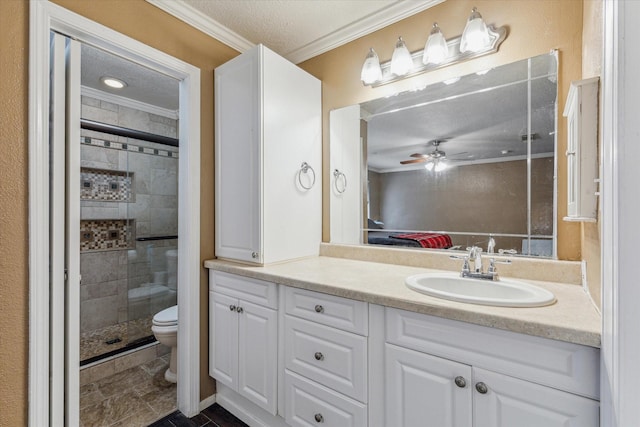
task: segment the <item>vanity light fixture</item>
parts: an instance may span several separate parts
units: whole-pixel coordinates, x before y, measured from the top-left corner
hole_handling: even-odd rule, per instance
[[[103,82],[102,83],[111,88],[116,89],[121,89],[127,86],[127,83],[119,79],[112,77],[104,76],[99,79]]]
[[[433,26],[428,39],[426,43],[422,60],[423,64],[438,64],[444,61],[444,60],[448,55],[448,48],[446,40],[438,24],[434,22]]]
[[[471,14],[468,19],[461,38],[460,45],[460,52],[463,53],[470,51],[471,52],[478,52],[487,47],[490,43],[489,31],[482,17],[475,6],[473,8]]]
[[[361,79],[364,84],[371,84],[381,79],[382,77],[382,72],[378,56],[372,47],[366,57],[365,61],[362,68],[361,75]]]
[[[491,25],[487,26],[476,8],[473,8],[462,35],[446,40],[442,31],[438,24],[434,22],[424,49],[410,54],[402,37],[398,38],[391,60],[381,64],[375,51],[371,48],[362,67],[361,78],[364,85],[376,87],[420,74],[424,72],[459,63],[477,57],[497,52],[500,45],[507,37],[507,30],[505,26],[497,28]]]
[[[407,48],[405,43],[401,36],[397,40],[395,47],[392,57],[390,68],[391,73],[397,76],[403,76],[409,72],[413,67],[413,60],[411,54]]]

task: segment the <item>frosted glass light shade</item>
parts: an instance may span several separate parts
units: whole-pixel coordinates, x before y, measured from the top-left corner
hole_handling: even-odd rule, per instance
[[[448,165],[443,161],[438,161],[435,166],[434,169],[437,173],[446,169]]]
[[[425,164],[425,169],[428,171],[432,171],[434,167],[434,161],[430,161]]]
[[[465,28],[461,37],[460,48],[460,53],[471,52],[477,52],[490,45],[490,39],[487,27],[482,17],[475,7],[474,7],[465,27]]]
[[[397,76],[402,76],[408,73],[413,67],[413,60],[410,53],[405,44],[402,38],[403,37],[399,37],[394,50],[392,57],[390,69],[391,73]]]
[[[425,65],[430,64],[440,64],[448,55],[448,48],[446,40],[437,23],[434,23],[427,42],[426,42],[422,60]]]
[[[365,61],[362,68],[361,75],[361,79],[364,84],[371,84],[381,79],[382,77],[382,73],[378,55],[376,53],[372,47],[366,57]]]

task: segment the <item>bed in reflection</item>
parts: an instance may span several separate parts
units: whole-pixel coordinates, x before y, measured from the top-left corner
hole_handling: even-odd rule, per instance
[[[451,238],[448,234],[419,232],[415,233],[392,233],[384,231],[368,231],[368,244],[409,247],[439,249],[449,249],[453,247]]]

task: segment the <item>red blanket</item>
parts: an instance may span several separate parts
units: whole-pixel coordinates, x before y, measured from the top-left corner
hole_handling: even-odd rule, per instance
[[[432,233],[414,233],[410,234],[398,234],[389,236],[392,238],[408,240],[412,240],[417,242],[424,248],[446,249],[452,246],[452,242],[450,236],[446,234]]]

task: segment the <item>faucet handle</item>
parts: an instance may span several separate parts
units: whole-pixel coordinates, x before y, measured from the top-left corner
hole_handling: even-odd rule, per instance
[[[469,261],[469,256],[465,255],[450,255],[451,260],[452,259],[459,259],[463,260],[462,273],[466,273],[470,272]]]
[[[497,270],[495,264],[510,264],[513,262],[510,260],[497,260],[494,258],[490,258],[490,264],[488,268],[488,272],[491,273],[496,273]]]

